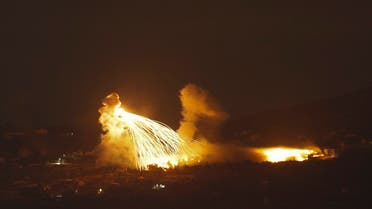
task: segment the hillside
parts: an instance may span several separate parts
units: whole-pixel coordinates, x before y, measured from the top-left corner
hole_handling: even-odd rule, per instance
[[[303,143],[303,141],[314,142],[321,145],[333,145],[342,142],[351,143],[369,140],[372,136],[372,87],[331,98],[323,99],[286,108],[268,111],[246,116],[236,119],[228,121],[223,128],[223,132],[224,138],[246,140],[249,144],[258,145],[263,145],[280,144],[289,145]]]

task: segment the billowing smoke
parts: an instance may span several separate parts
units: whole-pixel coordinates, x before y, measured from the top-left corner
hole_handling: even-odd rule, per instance
[[[99,121],[104,132],[101,137],[102,141],[98,148],[99,153],[99,157],[97,161],[98,165],[110,165],[122,167],[134,167],[140,170],[146,170],[151,166],[155,166],[163,168],[173,167],[194,158],[193,151],[188,147],[186,142],[173,130],[163,123],[138,115],[126,111],[121,105],[118,94],[112,93],[106,97],[103,103],[103,107],[99,109],[100,115]]]
[[[98,152],[97,165],[100,166],[102,165],[105,166],[109,165],[112,166],[135,168],[135,154],[129,137],[119,120],[112,114],[117,107],[121,105],[118,94],[112,93],[105,98],[102,102],[103,106],[99,109],[100,115],[99,121],[102,126],[103,133],[101,135],[101,142],[98,146],[96,151]]]
[[[217,130],[218,126],[228,117],[228,114],[224,112],[215,100],[210,96],[208,92],[202,89],[194,84],[187,84],[180,92],[180,98],[182,106],[182,114],[183,118],[180,122],[180,126],[177,132],[179,133],[182,138],[187,139],[194,139],[199,134],[203,135],[197,131],[200,131],[198,125],[203,122],[209,124],[209,128],[214,129],[213,131]]]
[[[230,142],[229,144],[218,142],[218,133],[220,125],[228,118],[228,114],[222,110],[221,106],[217,102],[207,91],[193,84],[187,84],[180,92],[180,98],[182,106],[182,115],[183,117],[180,122],[180,126],[177,132],[179,133],[181,137],[188,141],[189,145],[199,156],[202,162],[221,162],[234,161],[248,159],[255,159],[255,154],[250,149]]]

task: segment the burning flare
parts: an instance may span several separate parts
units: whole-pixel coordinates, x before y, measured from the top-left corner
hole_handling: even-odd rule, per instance
[[[297,148],[278,147],[274,147],[270,148],[261,148],[255,149],[255,151],[264,156],[264,161],[272,162],[274,163],[284,161],[302,161],[307,160],[311,157],[317,158],[320,157],[324,156],[319,148],[313,148],[301,149]]]
[[[123,109],[118,94],[113,93],[104,98],[103,105],[99,110],[101,114],[99,120],[105,133],[102,134],[101,151],[99,162],[106,164],[120,165],[130,167],[135,167],[140,170],[148,169],[150,165],[155,165],[162,168],[167,168],[176,166],[181,162],[186,162],[192,154],[192,152],[181,137],[176,132],[166,125],[160,122],[149,119],[145,117],[128,112]]]

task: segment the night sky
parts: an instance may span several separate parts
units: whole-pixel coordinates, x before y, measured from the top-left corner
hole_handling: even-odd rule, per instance
[[[108,93],[115,91],[119,93],[128,107],[133,110],[177,127],[181,109],[177,92],[187,83],[192,82],[210,91],[228,113],[234,117],[338,95],[372,85],[371,79],[372,17],[371,7],[360,4],[344,4],[339,1],[329,4],[300,5],[297,1],[288,2],[276,1],[261,3],[245,0],[241,1],[211,1],[204,3],[197,1],[171,1],[159,3],[159,1],[133,1],[117,4],[101,1],[101,3],[72,1],[68,4],[64,1],[25,1],[1,6],[1,42],[0,123],[31,127],[56,126],[91,127],[97,124],[99,103]]]

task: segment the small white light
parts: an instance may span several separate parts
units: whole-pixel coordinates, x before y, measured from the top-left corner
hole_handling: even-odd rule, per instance
[[[165,187],[165,185],[163,184],[156,184],[151,188],[155,190],[164,189]]]

